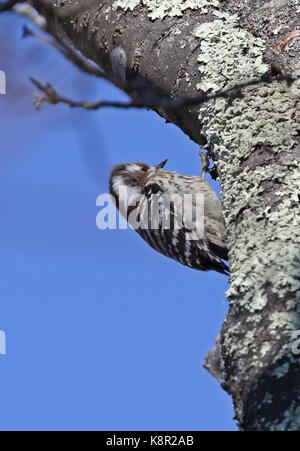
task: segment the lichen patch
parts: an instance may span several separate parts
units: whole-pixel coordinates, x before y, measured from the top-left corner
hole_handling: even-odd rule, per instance
[[[113,4],[113,8],[116,9],[120,8],[126,11],[130,10],[131,11],[135,9],[138,5],[142,5],[147,7],[148,11],[148,17],[153,20],[158,19],[162,19],[167,16],[172,17],[176,16],[178,17],[182,16],[185,10],[189,9],[193,10],[200,9],[204,13],[208,13],[207,7],[212,6],[216,7],[220,4],[218,0],[116,0]]]

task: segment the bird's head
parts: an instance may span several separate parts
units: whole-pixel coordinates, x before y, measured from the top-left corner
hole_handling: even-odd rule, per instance
[[[158,173],[162,171],[165,164],[166,164],[167,160],[164,160],[159,164],[155,166],[150,166],[144,163],[140,162],[133,162],[120,164],[115,166],[111,172],[110,181],[110,193],[114,196],[118,198],[120,194],[120,189],[124,189],[124,187],[129,191],[131,195],[140,195],[145,185],[151,177]]]

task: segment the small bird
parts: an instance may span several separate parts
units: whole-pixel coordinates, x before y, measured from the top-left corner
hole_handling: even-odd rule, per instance
[[[116,165],[111,172],[110,181],[110,191],[121,214],[128,222],[151,247],[162,254],[173,259],[186,266],[202,271],[213,270],[228,275],[230,270],[222,260],[228,260],[225,228],[221,201],[205,177],[206,170],[203,166],[202,176],[183,175],[163,169],[167,161],[167,159],[154,167],[141,162],[132,162]],[[198,207],[198,216],[196,211]]]

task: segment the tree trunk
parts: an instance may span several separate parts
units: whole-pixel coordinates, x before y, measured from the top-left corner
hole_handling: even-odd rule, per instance
[[[300,84],[299,79],[290,86],[284,81],[277,80],[245,88],[243,94],[233,99],[219,98],[197,106],[168,111],[159,108],[158,113],[177,125],[196,142],[206,145],[215,164],[222,184],[224,212],[227,227],[232,275],[228,295],[230,310],[222,329],[216,348],[208,354],[207,368],[223,380],[223,386],[233,397],[237,421],[241,430],[300,430],[300,368],[296,343],[293,338],[300,327],[299,313],[300,295],[300,171],[299,104]],[[278,73],[299,72],[299,8],[294,0],[189,0],[100,0],[85,11],[70,17],[58,18],[57,22],[75,46],[104,69],[129,84],[133,97],[135,90],[147,100],[157,99],[162,95],[171,97],[199,95],[200,91],[213,92],[262,75],[269,70]],[[66,10],[80,2],[69,0],[55,2]]]

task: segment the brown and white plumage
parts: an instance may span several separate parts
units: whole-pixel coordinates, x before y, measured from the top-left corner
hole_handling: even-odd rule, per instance
[[[222,260],[227,258],[226,236],[221,201],[213,189],[204,177],[185,175],[163,170],[166,160],[157,166],[149,166],[145,163],[135,162],[116,165],[113,169],[110,179],[110,192],[115,197],[117,206],[124,217],[132,226],[131,213],[134,212],[134,216],[142,226],[134,224],[134,228],[149,245],[162,254],[174,259],[184,265],[200,270],[214,270],[227,275],[230,269]],[[196,194],[204,196],[203,216],[196,220],[203,222],[202,232],[200,236],[198,225],[193,221],[195,217],[191,216],[190,220],[182,221],[182,206],[190,194],[192,201],[193,208],[197,206],[198,198]],[[125,187],[129,196],[126,201],[122,198],[121,193]],[[155,225],[148,220],[152,213],[155,219]],[[163,200],[167,197],[174,199],[168,204]],[[169,219],[169,227],[164,226],[164,220]]]

